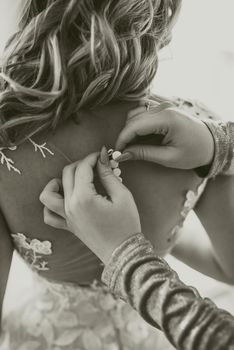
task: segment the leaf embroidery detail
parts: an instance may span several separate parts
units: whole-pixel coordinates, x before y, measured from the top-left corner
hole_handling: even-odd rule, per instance
[[[13,164],[15,164],[13,160],[5,155],[4,150],[14,151],[17,150],[17,146],[14,146],[10,147],[4,147],[0,148],[0,162],[2,165],[6,165],[8,170],[11,171],[11,170],[19,174],[21,174],[21,171]],[[44,158],[46,158],[46,153],[47,151],[50,155],[54,155],[54,153],[47,147],[46,146],[46,142],[40,145],[38,144],[30,138],[28,138],[28,139],[34,147],[36,153],[37,152],[39,151],[43,157]]]
[[[182,209],[180,213],[180,218],[177,224],[170,232],[167,238],[167,242],[171,243],[173,239],[177,236],[183,226],[185,220],[190,211],[194,208],[205,188],[207,183],[207,179],[204,179],[200,185],[198,187],[196,191],[189,190],[186,194],[186,198]]]
[[[0,148],[0,157],[1,155],[0,161],[2,165],[6,165],[8,170],[10,171],[13,170],[13,171],[19,173],[17,174],[21,174],[20,170],[14,166],[14,161],[10,158],[9,158],[5,155],[3,151],[4,149],[8,149],[12,151],[16,149],[16,147],[12,147],[8,148]]]
[[[40,145],[38,144],[30,138],[28,139],[33,145],[36,153],[38,151],[42,154],[43,158],[46,158],[46,156],[45,152],[47,152],[51,155],[55,155],[54,154],[50,149],[46,147],[46,142]]]

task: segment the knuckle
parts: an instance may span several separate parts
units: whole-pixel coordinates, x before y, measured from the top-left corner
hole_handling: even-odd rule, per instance
[[[92,201],[90,197],[80,193],[78,197],[72,198],[70,200],[65,203],[64,208],[66,215],[67,216],[71,218],[72,217],[76,216],[77,212],[82,210],[84,208],[89,208],[89,207],[92,203]]]
[[[58,180],[59,179],[53,178],[50,182],[51,185],[56,185]]]
[[[40,202],[44,203],[46,199],[45,191],[43,190],[40,195],[39,198]]]
[[[63,175],[67,173],[71,167],[71,165],[66,165],[63,169],[62,171]]]
[[[55,178],[51,181],[51,185],[54,191],[58,191],[59,189],[61,184],[61,180],[57,178]]]
[[[105,178],[111,175],[111,171],[108,169],[103,169],[102,173],[101,174],[102,178]]]

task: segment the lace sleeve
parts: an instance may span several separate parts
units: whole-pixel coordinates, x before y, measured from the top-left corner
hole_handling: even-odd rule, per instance
[[[156,256],[151,243],[144,238],[143,234],[135,234],[125,241],[114,251],[110,260],[103,272],[102,277],[103,281],[113,293],[133,306],[145,320],[153,326],[162,330],[171,343],[178,349],[189,350],[219,350],[224,349],[229,350],[234,349],[234,318],[227,312],[217,308],[211,300],[201,297],[196,289],[187,286],[181,282],[178,276],[169,266],[166,261]]]
[[[196,173],[201,177],[214,177],[219,174],[222,173],[226,175],[234,175],[234,122],[224,122],[220,120],[220,117],[199,101],[193,100],[184,100],[178,98],[174,100],[175,105],[188,113],[201,120],[206,124],[210,131],[214,139],[215,148],[215,152],[213,162],[209,165],[205,166],[195,169]]]
[[[208,170],[208,174],[204,175],[207,177],[213,177],[217,175],[222,173],[228,175],[234,175],[234,122],[229,122],[225,123],[220,121],[207,120],[203,120],[209,129],[212,135],[214,140],[215,148],[214,158],[212,163]],[[199,175],[203,176],[201,167]]]

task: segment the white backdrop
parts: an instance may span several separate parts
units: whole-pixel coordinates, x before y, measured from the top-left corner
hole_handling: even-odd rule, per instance
[[[172,42],[169,47],[164,49],[161,60],[158,72],[154,85],[155,91],[160,92],[166,95],[177,95],[181,97],[185,96],[193,98],[199,99],[216,111],[221,114],[224,119],[234,118],[234,109],[233,105],[234,97],[234,0],[184,0],[179,20],[174,29]]]

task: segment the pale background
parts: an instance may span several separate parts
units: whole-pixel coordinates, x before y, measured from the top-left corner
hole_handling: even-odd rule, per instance
[[[172,44],[161,53],[160,66],[154,85],[155,92],[165,95],[171,95],[199,99],[221,115],[223,119],[234,119],[234,39],[234,0],[184,0],[181,15],[174,31]],[[177,270],[184,281],[198,288],[202,295],[212,297],[218,304],[234,313],[234,289],[197,273],[169,257],[169,262]],[[5,307],[14,308],[14,303],[19,301],[25,290],[32,287],[30,273],[21,261],[15,258],[11,273]],[[20,5],[22,0],[0,0],[0,51],[6,38],[12,31],[12,21],[15,17],[15,13],[8,12],[11,4],[14,9],[16,3]],[[194,230],[194,234],[198,234],[203,229],[192,215],[187,226]]]

